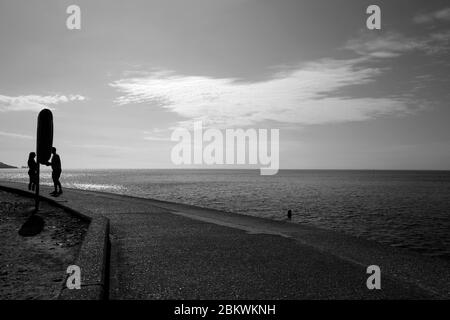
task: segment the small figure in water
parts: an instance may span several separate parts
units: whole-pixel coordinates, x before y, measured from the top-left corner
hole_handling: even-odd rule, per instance
[[[36,186],[37,180],[37,164],[35,160],[34,160],[36,156],[35,152],[30,152],[29,155],[28,161],[27,163],[29,170],[28,169],[29,181],[28,190],[34,191]]]
[[[288,220],[291,220],[292,216],[292,211],[289,209],[287,213]]]
[[[57,196],[63,193],[60,181],[59,181],[62,171],[61,165],[61,161],[59,156],[56,152],[56,148],[52,146],[52,152],[53,156],[52,157],[51,162],[48,162],[47,165],[51,165],[52,169],[52,178],[54,185],[54,192],[51,193],[51,195]],[[59,192],[58,189],[58,185],[59,187]]]

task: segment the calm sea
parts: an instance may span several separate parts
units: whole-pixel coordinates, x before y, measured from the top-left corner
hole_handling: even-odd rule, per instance
[[[62,176],[63,186],[80,189],[103,191],[189,204],[242,214],[264,217],[276,220],[285,219],[287,210],[293,210],[293,221],[334,230],[391,245],[408,248],[426,255],[438,256],[445,259],[450,259],[450,172],[426,171],[354,171],[310,170],[283,170],[274,176],[260,176],[258,170],[65,170]],[[27,181],[27,169],[0,170],[0,180]],[[44,171],[42,182],[51,186],[50,171]]]

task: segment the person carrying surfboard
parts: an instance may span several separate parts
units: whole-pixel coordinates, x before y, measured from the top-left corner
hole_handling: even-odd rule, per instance
[[[35,189],[36,184],[37,180],[37,164],[35,160],[36,154],[35,152],[30,152],[29,155],[28,161],[27,163],[29,170],[28,169],[29,181],[28,190],[34,191]]]
[[[56,153],[56,148],[52,146],[52,157],[51,162],[48,162],[47,165],[51,165],[52,169],[52,178],[54,185],[54,192],[51,193],[51,195],[57,196],[63,193],[61,184],[59,180],[62,172],[60,156]],[[59,187],[59,192],[58,189],[58,185]]]

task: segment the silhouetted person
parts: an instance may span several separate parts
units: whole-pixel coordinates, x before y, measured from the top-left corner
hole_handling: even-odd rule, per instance
[[[28,161],[27,163],[29,170],[28,169],[29,181],[28,190],[33,190],[34,192],[37,181],[37,166],[38,166],[35,160],[34,160],[36,156],[35,152],[30,152],[29,155]]]
[[[53,195],[59,195],[63,193],[60,181],[59,181],[62,171],[61,165],[61,161],[59,156],[56,152],[56,148],[52,147],[52,157],[51,162],[48,162],[47,165],[51,165],[52,169],[52,178],[54,185],[54,192],[50,193]],[[58,189],[58,185],[59,187],[59,192]]]
[[[289,209],[287,213],[287,216],[290,221],[292,217],[292,211]]]

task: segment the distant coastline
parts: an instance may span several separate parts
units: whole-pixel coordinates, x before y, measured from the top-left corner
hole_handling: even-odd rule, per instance
[[[2,162],[0,162],[0,169],[12,169],[17,168],[17,167],[6,164]]]

